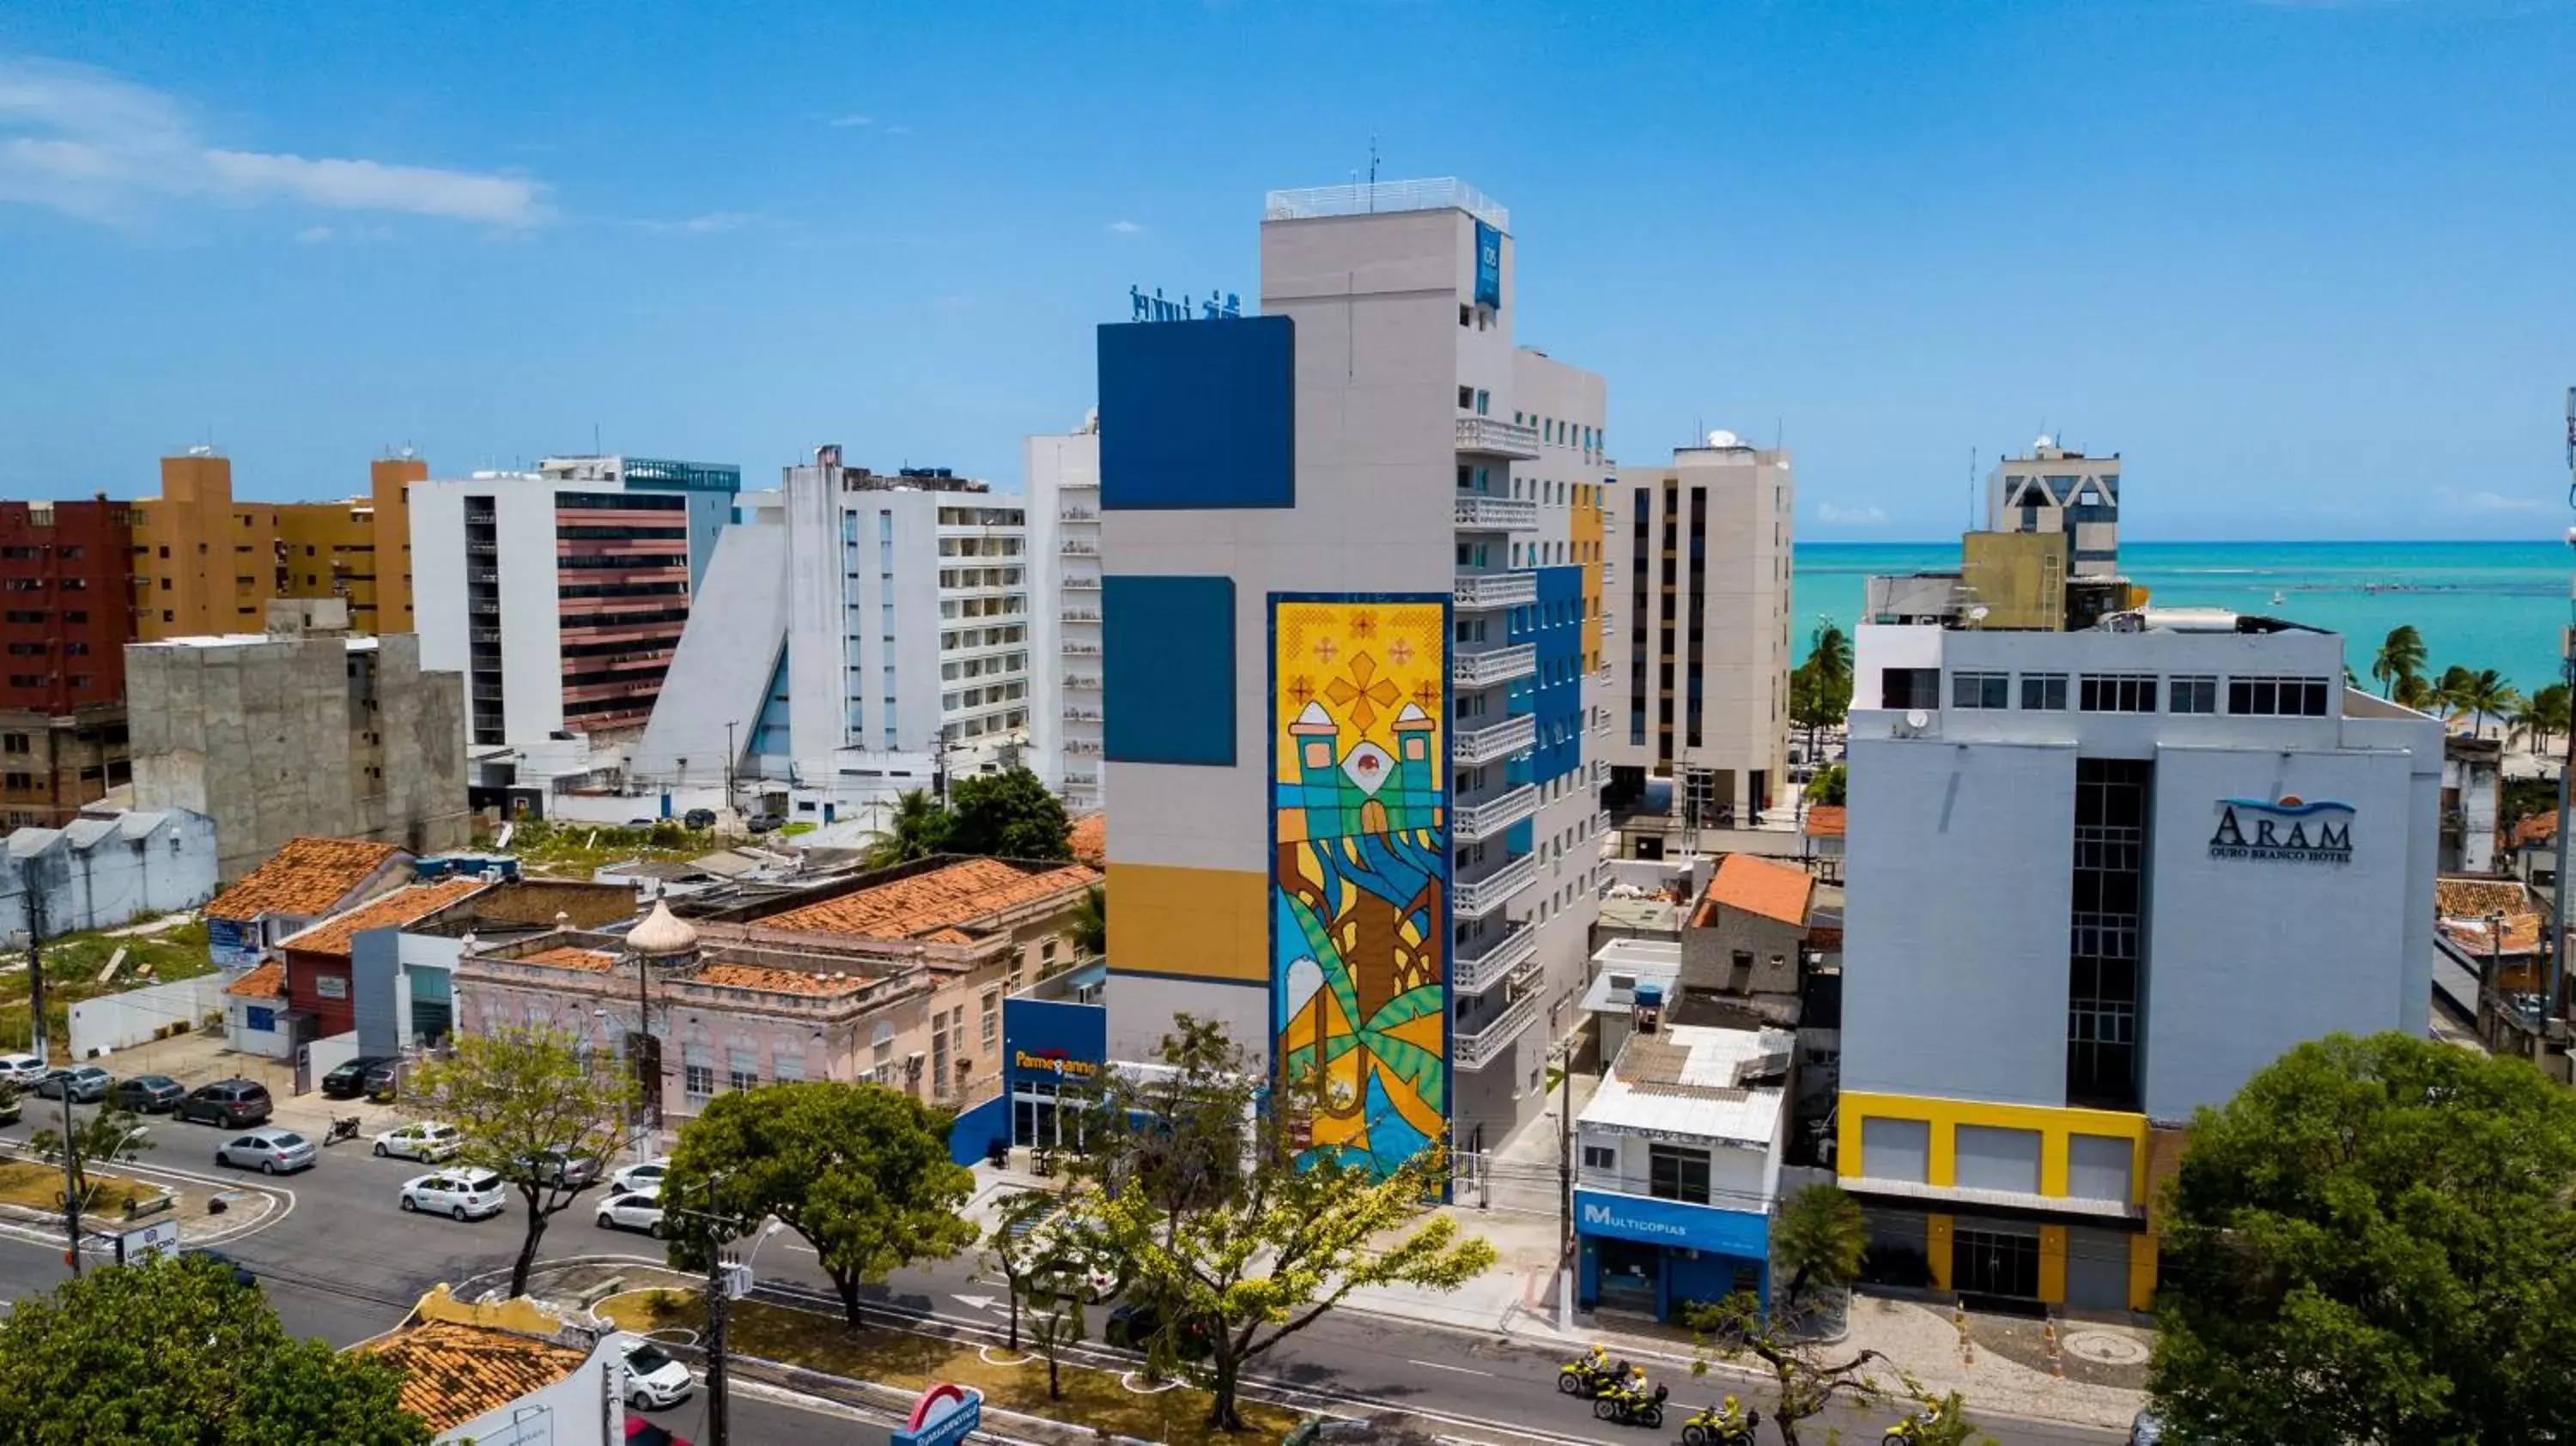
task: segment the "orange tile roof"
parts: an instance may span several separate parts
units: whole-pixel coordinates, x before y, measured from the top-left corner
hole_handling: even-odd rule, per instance
[[[718,962],[705,965],[696,974],[694,981],[712,985],[768,992],[822,996],[862,989],[873,981],[868,977],[856,974],[836,980],[830,974],[735,963]]]
[[[613,971],[618,956],[608,952],[569,946],[556,946],[512,961],[520,964],[550,966],[602,973]]]
[[[284,940],[279,947],[309,953],[347,955],[355,933],[377,928],[407,925],[490,886],[487,880],[470,877],[460,877],[406,887],[320,922]]]
[[[2543,932],[2542,916],[2536,912],[2504,915],[2501,945],[2491,951],[2505,955],[2529,954],[2540,950]],[[2485,919],[2446,919],[2439,922],[2440,930],[2462,949],[2476,957],[2491,953],[2489,929]]]
[[[585,1351],[514,1332],[453,1322],[431,1321],[358,1347],[398,1368],[405,1376],[399,1393],[401,1407],[423,1418],[434,1432],[444,1433],[564,1379],[589,1360]]]
[[[225,988],[223,992],[229,997],[252,999],[282,998],[285,991],[285,973],[282,961],[272,959],[262,963]]]
[[[1106,822],[1105,813],[1092,813],[1074,822],[1070,830],[1069,843],[1072,855],[1078,861],[1096,868],[1106,866],[1105,843]]]
[[[2554,809],[2528,816],[2515,824],[2511,831],[2511,843],[2517,846],[2555,839],[2558,817]]]
[[[1060,893],[1085,889],[1100,878],[1092,869],[1075,863],[1033,874],[998,860],[977,858],[862,889],[758,921],[766,929],[834,933],[875,938],[917,938],[973,922],[998,911]]]
[[[1842,837],[1846,830],[1846,806],[1817,805],[1809,808],[1804,824],[1804,834],[1810,837]]]
[[[1806,871],[1748,854],[1725,855],[1713,876],[1695,925],[1705,926],[1712,906],[1721,904],[1780,921],[1804,926],[1814,881]]]
[[[941,929],[924,937],[925,942],[948,944],[969,944],[973,941],[970,935],[952,927]]]
[[[325,914],[399,852],[392,844],[300,835],[204,907],[206,917],[249,922],[269,913],[310,916]]]
[[[2519,882],[2470,878],[2441,878],[2436,883],[2436,915],[2448,918],[2480,919],[2491,913],[2514,915],[2532,911],[2532,897]]]

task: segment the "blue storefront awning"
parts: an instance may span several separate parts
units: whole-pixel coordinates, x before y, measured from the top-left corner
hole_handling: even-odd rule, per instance
[[[1676,1201],[1577,1189],[1575,1195],[1577,1231],[1582,1234],[1697,1250],[1757,1261],[1768,1257],[1768,1215]]]

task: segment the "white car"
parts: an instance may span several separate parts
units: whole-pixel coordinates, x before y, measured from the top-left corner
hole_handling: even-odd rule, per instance
[[[379,1134],[375,1139],[372,1152],[378,1157],[396,1157],[434,1164],[448,1160],[456,1154],[462,1140],[461,1130],[452,1125],[432,1121],[409,1124]]]
[[[15,1052],[0,1054],[0,1080],[21,1087],[32,1085],[47,1073],[49,1067],[44,1060],[34,1054]]]
[[[658,1196],[668,1170],[668,1161],[656,1160],[630,1165],[616,1173],[608,1184],[612,1194],[641,1194]]]
[[[627,1375],[626,1394],[629,1405],[639,1411],[666,1408],[685,1399],[693,1388],[693,1379],[687,1367],[663,1351],[657,1343],[640,1337],[629,1337],[622,1344]]]
[[[622,1193],[611,1195],[598,1209],[596,1223],[601,1229],[640,1230],[659,1240],[665,1236],[664,1213],[657,1196],[643,1193]]]
[[[414,1177],[403,1185],[397,1202],[403,1211],[446,1214],[459,1221],[495,1216],[504,1209],[505,1191],[501,1177],[488,1169],[444,1172]]]

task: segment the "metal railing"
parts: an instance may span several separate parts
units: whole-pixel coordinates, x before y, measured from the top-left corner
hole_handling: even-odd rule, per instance
[[[1060,621],[1068,623],[1099,623],[1102,616],[1098,612],[1068,609],[1060,612]]]
[[[1457,208],[1501,231],[1509,231],[1509,211],[1457,177],[1405,180],[1355,182],[1331,186],[1271,191],[1265,196],[1264,220],[1287,220]]]
[[[1536,785],[1525,784],[1478,804],[1456,808],[1453,815],[1452,838],[1459,842],[1474,842],[1494,836],[1512,824],[1534,815],[1540,805]]]
[[[1535,671],[1535,646],[1531,643],[1453,655],[1451,671],[1454,683],[1473,687],[1487,686],[1527,675]]]
[[[1068,738],[1062,745],[1065,752],[1069,754],[1088,756],[1100,756],[1103,752],[1103,744],[1098,740],[1083,738]]]
[[[1525,855],[1478,879],[1459,881],[1453,885],[1453,913],[1465,917],[1480,916],[1504,905],[1515,895],[1535,881],[1537,866],[1535,855]]]
[[[1076,556],[1099,556],[1099,547],[1097,543],[1089,540],[1079,540],[1067,538],[1059,543],[1059,555]]]
[[[1058,521],[1078,523],[1097,523],[1100,519],[1100,513],[1095,510],[1069,508],[1058,511]]]
[[[1455,446],[1457,451],[1534,461],[1540,454],[1540,435],[1537,428],[1482,416],[1467,416],[1456,418]]]
[[[1082,574],[1078,575],[1067,575],[1060,580],[1060,586],[1066,590],[1089,591],[1100,591],[1102,586],[1100,577],[1096,575]]]
[[[1533,746],[1535,742],[1536,721],[1534,716],[1522,715],[1481,728],[1460,730],[1452,735],[1452,761],[1462,765],[1478,764]]]
[[[1103,716],[1099,709],[1068,706],[1061,711],[1062,719],[1067,722],[1096,723],[1103,721]]]
[[[1479,993],[1503,981],[1536,958],[1536,928],[1524,921],[1514,921],[1499,941],[1481,954],[1456,960],[1451,971],[1454,993]]]
[[[1493,1018],[1478,1025],[1473,1033],[1461,1031],[1455,1038],[1456,1068],[1471,1071],[1481,1069],[1503,1055],[1511,1043],[1540,1016],[1541,995],[1533,992],[1515,1001]]]
[[[1523,570],[1478,574],[1457,574],[1453,587],[1453,605],[1460,610],[1496,609],[1534,602],[1536,597],[1536,578],[1533,572]]]
[[[1100,676],[1088,674],[1067,674],[1063,681],[1064,687],[1070,690],[1093,692],[1101,691],[1103,685]]]
[[[1533,531],[1538,525],[1537,504],[1533,501],[1475,493],[1458,493],[1455,498],[1455,528],[1469,531]]]
[[[1077,640],[1067,640],[1062,643],[1060,650],[1062,654],[1070,656],[1096,657],[1101,655],[1102,650],[1099,643]]]

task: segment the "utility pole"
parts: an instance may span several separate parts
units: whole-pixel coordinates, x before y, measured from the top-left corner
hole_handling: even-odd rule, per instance
[[[734,745],[735,731],[739,725],[739,720],[728,720],[726,724],[728,742],[724,769],[725,785],[724,805],[726,810],[737,812],[736,766],[739,755]]]
[[[41,947],[45,932],[44,892],[30,868],[22,895],[26,901],[31,1015],[31,1051],[41,1060],[50,1061],[49,1038]]]
[[[2544,1004],[2542,1029],[2545,1041],[2548,1021],[2558,1018],[2564,977],[2564,953],[2568,934],[2565,907],[2570,857],[2570,774],[2576,772],[2576,726],[2569,727],[2558,784],[2551,907],[2552,935],[2545,953],[2551,964]],[[2570,624],[2562,633],[2561,682],[2576,688],[2576,581],[2570,581]],[[2568,388],[2566,416],[2566,458],[2570,471],[2569,506],[2576,513],[2576,387]],[[2576,547],[2576,526],[2571,526],[2565,538],[2572,549]]]
[[[67,1243],[66,1259],[76,1280],[83,1273],[80,1258],[82,1190],[76,1163],[77,1143],[75,1139],[72,1109],[72,1089],[66,1080],[60,1094],[62,1118],[64,1190],[63,1194]]]
[[[707,1374],[710,1446],[729,1446],[728,1423],[728,1388],[725,1356],[726,1340],[727,1298],[723,1267],[723,1253],[715,1202],[716,1176],[707,1180],[709,1261],[707,1292],[709,1343]]]

